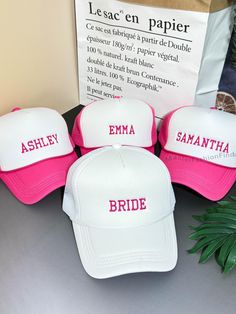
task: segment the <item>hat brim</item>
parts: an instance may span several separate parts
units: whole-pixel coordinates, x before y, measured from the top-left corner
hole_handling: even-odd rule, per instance
[[[164,272],[172,270],[176,266],[177,260],[177,243],[173,213],[160,221],[146,226],[131,228],[116,229],[106,228],[94,228],[73,223],[73,227],[78,248],[83,266],[88,274],[94,278],[101,279],[132,273],[145,272]]]
[[[208,199],[213,201],[217,201],[221,199],[228,193],[232,186],[235,182],[236,178],[236,169],[224,167],[205,160],[175,153],[167,151],[163,149],[160,155],[160,159],[164,162],[168,169],[170,173],[172,182],[181,184],[186,186],[194,190]]]
[[[28,204],[33,204],[39,201],[51,192],[56,189],[60,187],[65,185],[67,174],[70,167],[78,158],[74,151],[67,155],[59,157],[53,158],[38,162],[29,166],[15,170],[6,172],[0,171],[0,177],[7,186],[14,196],[23,203]]]
[[[81,146],[80,147],[79,146],[80,150],[82,156],[87,154],[96,149],[100,148],[102,147],[93,148],[89,148]],[[147,150],[151,153],[154,154],[155,152],[155,146],[151,146],[149,147],[145,147],[143,148]],[[126,146],[128,145],[123,145]]]

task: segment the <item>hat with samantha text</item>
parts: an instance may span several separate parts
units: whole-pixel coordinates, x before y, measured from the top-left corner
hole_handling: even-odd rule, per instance
[[[233,185],[236,179],[236,116],[232,114],[218,110],[194,106],[178,108],[166,116],[163,122],[160,130],[159,139],[163,148],[160,157],[169,170],[171,176],[172,182],[180,183],[189,187],[201,194],[208,199],[216,201],[224,197]]]

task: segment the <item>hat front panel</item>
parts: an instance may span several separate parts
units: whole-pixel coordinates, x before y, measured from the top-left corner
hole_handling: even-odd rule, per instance
[[[49,158],[58,157],[71,153],[73,149],[70,139],[66,123],[59,113],[53,110],[46,108],[31,108],[29,109],[24,109],[10,113],[1,117],[0,118],[0,166],[1,170],[6,171],[16,170],[21,168]]]
[[[139,100],[125,99],[113,99],[115,100],[100,101],[94,102],[83,109],[80,121],[81,125],[80,126],[83,138],[83,146],[89,148],[117,144],[136,146],[143,147],[148,147],[153,145],[152,133],[154,120],[153,114],[154,114],[149,105]]]
[[[75,173],[75,178],[73,184],[73,193],[75,194],[77,211],[80,213],[77,223],[93,227],[110,228],[122,228],[143,226],[157,221],[170,214],[174,209],[175,199],[168,173],[162,162],[156,157],[142,149],[135,149],[122,147],[121,149],[108,148],[102,153],[98,155],[81,171],[78,170],[78,177]]]
[[[169,124],[168,134],[168,138],[164,148],[168,151],[184,155],[198,158],[219,165],[232,168],[236,168],[236,139],[235,135],[236,127],[236,119],[234,115],[227,113],[215,110],[198,107],[185,107],[178,110],[173,114]]]

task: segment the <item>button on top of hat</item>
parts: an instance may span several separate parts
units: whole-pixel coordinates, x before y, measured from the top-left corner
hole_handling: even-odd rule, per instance
[[[120,149],[122,145],[120,144],[114,144],[112,145],[114,149]]]

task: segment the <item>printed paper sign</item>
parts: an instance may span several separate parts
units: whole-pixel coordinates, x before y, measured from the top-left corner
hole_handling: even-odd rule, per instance
[[[197,12],[133,5],[113,0],[109,1],[99,0],[88,1],[76,0],[79,73],[80,91],[80,101],[84,106],[94,100],[104,99],[119,96],[138,98],[152,104],[156,111],[156,116],[161,117],[176,107],[193,104],[196,90],[207,25],[208,13]]]

